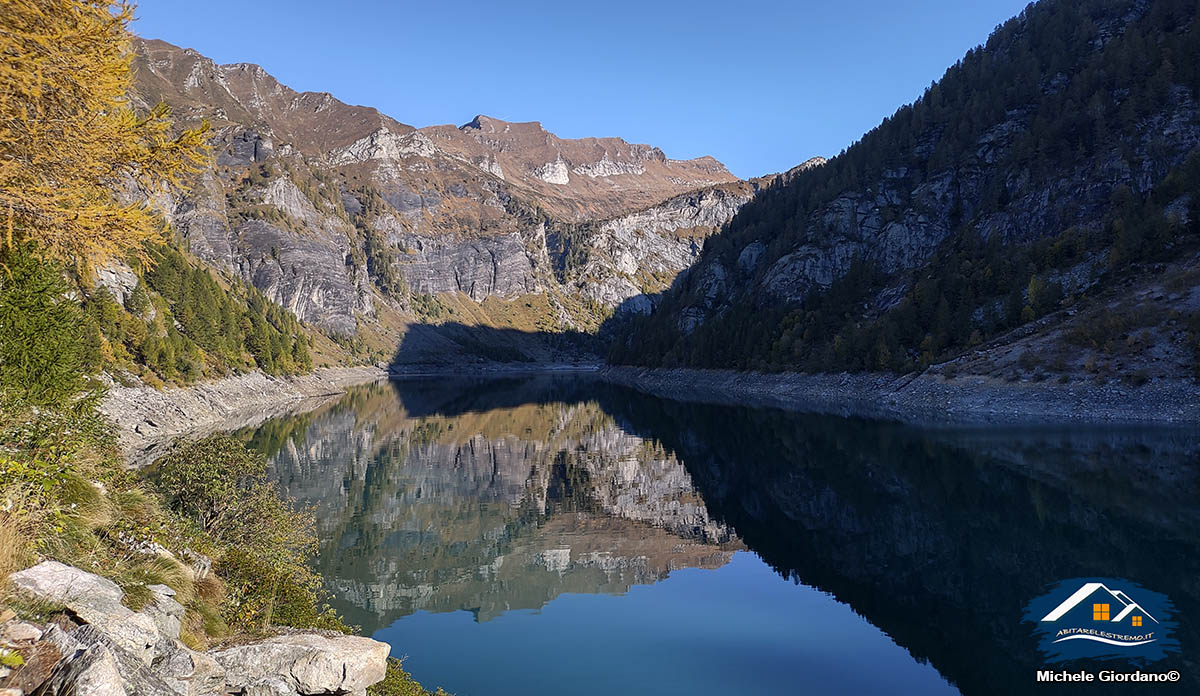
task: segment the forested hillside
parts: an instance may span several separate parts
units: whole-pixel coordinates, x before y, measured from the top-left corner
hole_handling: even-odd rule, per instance
[[[1200,221],[1200,124],[1196,110],[1200,89],[1200,13],[1192,0],[1042,0],[997,29],[984,46],[969,52],[915,102],[902,108],[833,160],[762,191],[721,233],[708,239],[698,264],[670,290],[656,314],[640,320],[612,351],[613,362],[649,365],[816,371],[914,370],[993,345],[1018,327],[1061,328],[1057,343],[1070,343],[1093,360],[1119,360],[1140,349],[1136,341],[1195,351],[1200,324],[1193,272]],[[1161,301],[1148,311],[1133,300],[1131,286]]]
[[[274,376],[307,372],[313,367],[308,348],[312,339],[293,315],[237,281],[219,280],[206,266],[193,262],[173,246],[161,245],[150,249],[151,262],[139,276],[130,273],[106,286],[88,289],[84,303],[85,313],[99,332],[101,367],[140,374],[144,378],[189,382],[205,376],[212,377],[256,368]]]

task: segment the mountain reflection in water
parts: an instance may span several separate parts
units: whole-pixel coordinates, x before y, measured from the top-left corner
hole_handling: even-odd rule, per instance
[[[849,418],[696,404],[657,399],[576,375],[540,375],[522,378],[407,380],[360,387],[314,412],[272,420],[249,435],[288,495],[315,507],[322,546],[317,563],[347,621],[374,634],[417,612],[470,611],[478,625],[517,610],[550,610],[561,595],[619,595],[666,578],[679,568],[722,569],[710,577],[746,577],[745,584],[771,582],[728,563],[738,550],[749,549],[778,574],[799,584],[791,593],[823,591],[853,609],[831,623],[864,617],[906,651],[906,669],[926,662],[964,694],[1071,692],[1070,686],[1034,684],[1034,671],[1043,665],[1021,614],[1024,604],[1057,580],[1086,576],[1126,577],[1173,598],[1180,614],[1183,654],[1151,668],[1182,670],[1185,690],[1197,686],[1196,625],[1200,625],[1200,434],[1188,431],[1120,429],[927,429]],[[754,656],[725,655],[733,670],[742,656],[748,669],[779,672],[761,684],[787,684],[805,649],[804,645],[757,647]],[[703,607],[715,632],[746,618],[735,591],[727,605]],[[915,671],[910,682],[893,683],[893,693],[937,686]],[[837,625],[804,625],[804,635],[837,634]],[[817,691],[855,693],[843,682],[830,681]],[[745,693],[756,693],[754,674],[742,674]],[[842,671],[857,671],[850,647]],[[654,664],[637,666],[651,684]],[[811,617],[779,617],[785,623],[812,621]],[[414,645],[396,648],[417,660]],[[836,675],[837,664],[819,668]]]
[[[563,592],[620,594],[635,584],[653,583],[679,567],[715,568],[725,564],[741,545],[725,525],[712,521],[681,462],[655,442],[626,433],[595,401],[540,403],[488,408],[488,393],[469,383],[445,393],[444,401],[412,381],[360,387],[332,407],[291,420],[268,424],[254,436],[272,456],[272,471],[287,494],[316,507],[319,534],[326,544],[318,565],[339,598],[338,610],[369,633],[417,610],[471,610],[481,622],[513,609],[537,609]],[[499,399],[513,382],[486,383]],[[475,400],[456,403],[466,392]]]

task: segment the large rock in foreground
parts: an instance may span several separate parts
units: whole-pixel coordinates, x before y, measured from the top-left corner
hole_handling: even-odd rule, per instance
[[[371,639],[353,636],[327,636],[312,634],[298,634],[273,637],[260,642],[229,648],[211,654],[226,670],[227,689],[235,692],[271,694],[365,694],[367,687],[383,679],[386,671],[386,662],[390,649],[388,645]]]
[[[11,575],[10,580],[15,590],[47,602],[61,605],[85,623],[92,625],[107,635],[121,648],[148,664],[163,653],[163,639],[153,619],[145,614],[135,612],[121,603],[125,592],[110,580],[55,561],[46,561],[35,566]]]
[[[17,650],[32,659],[11,673],[0,670],[0,693],[11,687],[46,696],[221,696],[229,693],[244,696],[364,696],[367,687],[385,678],[389,645],[363,637],[301,633],[277,636],[258,642],[205,653],[189,649],[177,640],[185,609],[167,586],[151,586],[155,600],[140,612],[123,605],[124,591],[110,580],[55,561],[47,561],[9,576],[12,586],[19,593],[65,610],[58,620],[44,628],[14,620],[0,621],[0,648]]]

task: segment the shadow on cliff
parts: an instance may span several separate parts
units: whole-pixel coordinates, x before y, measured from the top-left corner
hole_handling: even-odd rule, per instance
[[[565,404],[570,405],[594,399],[594,390],[610,386],[591,373],[575,371],[539,371],[523,374],[497,375],[493,374],[420,376],[390,380],[391,385],[410,417],[425,417],[434,415],[452,417],[471,412],[484,412],[503,409],[513,409],[527,405]]]
[[[468,372],[501,364],[516,367],[526,366],[533,369],[549,365],[594,364],[600,360],[601,344],[597,336],[577,331],[553,332],[530,332],[512,329],[468,325],[456,322],[438,324],[411,324],[401,340],[390,363],[391,371],[402,374],[408,373],[461,371]]]
[[[596,333],[577,331],[531,331],[449,322],[437,324],[413,324],[408,327],[389,364],[391,371],[396,374],[493,372],[497,368],[538,370],[551,366],[594,366],[603,362],[611,341],[626,328],[632,317],[646,313],[656,304],[661,294],[642,294],[626,299],[600,327]]]

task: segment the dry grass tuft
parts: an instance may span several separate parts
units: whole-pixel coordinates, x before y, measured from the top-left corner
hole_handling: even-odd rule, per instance
[[[31,555],[28,548],[29,535],[28,530],[23,529],[15,517],[7,513],[0,513],[0,587],[6,585],[8,576],[26,566]]]

